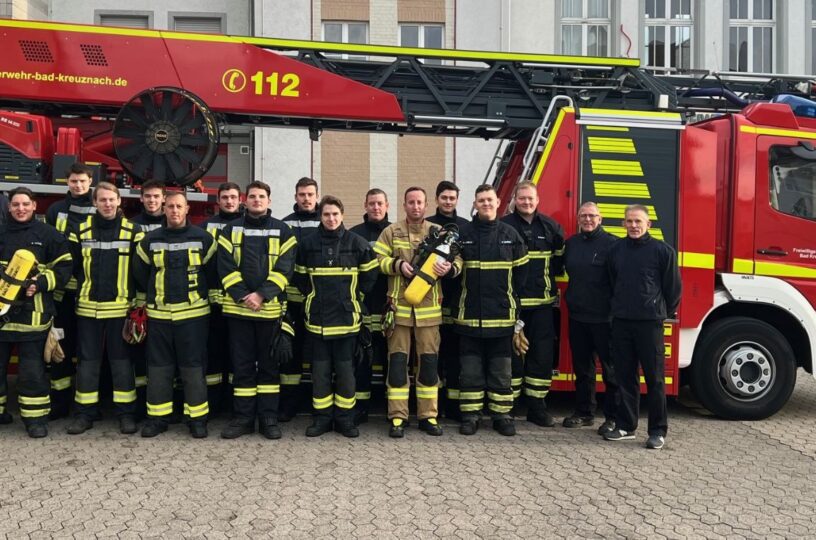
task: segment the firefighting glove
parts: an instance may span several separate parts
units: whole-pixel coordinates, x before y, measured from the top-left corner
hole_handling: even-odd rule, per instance
[[[529,341],[523,332],[524,322],[518,319],[515,324],[514,332],[512,340],[513,350],[519,357],[524,357],[529,349]]]
[[[396,323],[396,307],[394,303],[389,300],[386,305],[381,318],[381,325],[382,331],[385,337],[388,338],[393,334]]]
[[[288,332],[282,328],[280,334],[274,347],[272,350],[272,359],[280,366],[288,365],[293,360],[293,336]]]
[[[355,368],[362,365],[371,366],[373,359],[372,338],[371,331],[365,326],[363,326],[358,334],[353,355],[354,364]]]
[[[47,364],[52,362],[57,363],[64,361],[65,356],[64,352],[59,343],[60,339],[64,338],[64,333],[63,329],[52,327],[47,336],[44,351],[44,359]]]

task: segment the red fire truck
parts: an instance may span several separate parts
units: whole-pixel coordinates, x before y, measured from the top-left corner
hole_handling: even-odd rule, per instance
[[[540,210],[556,218],[567,231],[577,231],[576,211],[581,201],[596,200],[611,232],[624,233],[616,224],[628,203],[648,205],[657,237],[677,248],[685,288],[677,319],[665,322],[666,388],[672,396],[688,381],[704,406],[723,418],[759,419],[777,412],[791,396],[799,366],[812,374],[816,335],[816,108],[814,82],[805,77],[747,77],[712,73],[655,76],[631,59],[406,48],[140,30],[0,19],[0,191],[25,181],[42,193],[65,192],[57,183],[65,163],[78,159],[99,164],[98,176],[129,187],[152,177],[189,188],[205,173],[216,155],[221,127],[234,124],[307,128],[315,140],[325,129],[485,138],[506,141],[492,180],[504,202],[521,179],[531,179],[540,188]],[[570,390],[573,378],[567,340],[561,339],[554,390]],[[566,331],[569,305],[560,305],[561,332]],[[366,60],[342,60],[343,52],[367,56]]]

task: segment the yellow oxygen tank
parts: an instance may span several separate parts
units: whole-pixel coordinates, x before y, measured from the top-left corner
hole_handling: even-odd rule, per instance
[[[35,255],[30,251],[23,249],[16,251],[5,270],[5,274],[16,281],[21,282],[27,278],[37,262]],[[11,307],[12,303],[17,297],[21,288],[21,284],[8,281],[0,277],[0,315],[5,315]]]
[[[404,295],[407,302],[413,306],[419,306],[438,278],[433,270],[433,265],[437,260],[442,261],[446,260],[446,255],[450,253],[450,246],[446,243],[444,243],[435,248],[433,253],[427,258],[407,287]]]

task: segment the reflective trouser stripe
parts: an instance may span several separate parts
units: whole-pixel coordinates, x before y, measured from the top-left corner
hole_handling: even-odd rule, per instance
[[[35,418],[45,416],[50,413],[50,396],[46,395],[47,396],[19,396],[18,401],[20,405],[20,413],[23,418]]]
[[[75,402],[79,404],[86,405],[96,404],[99,401],[98,392],[83,392],[75,391]]]
[[[233,393],[235,397],[255,397],[257,394],[257,387],[234,387]]]
[[[448,388],[447,391],[447,398],[453,400],[459,400],[460,398],[460,391],[457,389]]]
[[[71,386],[71,376],[61,378],[57,379],[51,379],[50,384],[51,390],[58,391],[69,389]]]
[[[371,398],[371,392],[356,392],[355,397],[358,400],[370,400]]]
[[[488,402],[488,409],[497,413],[508,413],[512,410],[513,402],[513,394],[502,394],[494,392],[487,392]]]
[[[528,397],[543,399],[547,397],[552,381],[551,379],[542,379],[531,377],[524,377],[524,392]]]
[[[388,400],[406,400],[409,398],[410,390],[409,388],[387,388],[387,396]]]
[[[321,398],[313,398],[313,407],[318,410],[326,409],[332,406],[334,396],[330,393],[328,396]]]
[[[280,377],[282,385],[299,385],[301,381],[301,374],[281,374]]]
[[[346,409],[350,409],[354,407],[356,403],[356,397],[347,398],[334,394],[334,404],[339,408]]]
[[[173,405],[172,401],[159,404],[153,404],[149,402],[147,404],[147,411],[148,415],[153,416],[163,416],[170,415],[173,411]]]
[[[218,373],[219,374],[210,374],[206,375],[206,384],[209,386],[213,386],[221,384],[223,382],[223,378],[222,374]]]
[[[437,399],[438,395],[438,387],[434,386],[430,387],[416,386],[416,395],[418,399]]]
[[[521,378],[512,378],[511,383],[512,393],[514,398],[518,398],[521,395],[523,379]]]
[[[120,391],[114,390],[113,395],[113,403],[128,403],[135,402],[137,398],[136,392],[135,390],[125,391]]]
[[[194,406],[184,403],[184,414],[192,418],[197,418],[208,414],[209,412],[208,402],[206,401],[199,405]]]
[[[465,412],[478,412],[482,410],[485,393],[484,391],[460,391],[459,393],[460,407],[460,411]]]
[[[139,376],[135,378],[135,386],[138,388],[142,388],[147,386],[148,379],[147,376]]]
[[[276,384],[259,384],[257,387],[257,394],[275,394],[280,393],[280,385]]]

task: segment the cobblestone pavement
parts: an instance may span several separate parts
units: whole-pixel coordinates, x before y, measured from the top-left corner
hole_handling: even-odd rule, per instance
[[[516,438],[502,438],[485,423],[476,437],[464,438],[447,422],[445,436],[433,439],[411,428],[404,440],[388,440],[386,423],[376,417],[363,427],[360,439],[348,440],[332,433],[316,440],[304,438],[305,415],[284,426],[284,440],[267,441],[255,435],[230,442],[216,437],[225,420],[212,421],[210,439],[193,442],[181,424],[155,439],[119,435],[113,421],[103,421],[83,436],[66,436],[64,420],[51,423],[51,437],[34,441],[25,436],[18,420],[0,430],[0,451],[5,465],[0,469],[0,535],[41,537],[256,537],[499,538],[562,537],[647,538],[721,538],[812,537],[816,528],[816,429],[816,383],[803,371],[791,402],[774,418],[760,422],[724,422],[704,415],[683,399],[670,405],[670,433],[663,451],[644,450],[645,429],[636,442],[603,443],[593,430],[537,429],[520,420]],[[564,415],[569,405],[567,396],[556,399],[555,412]]]

